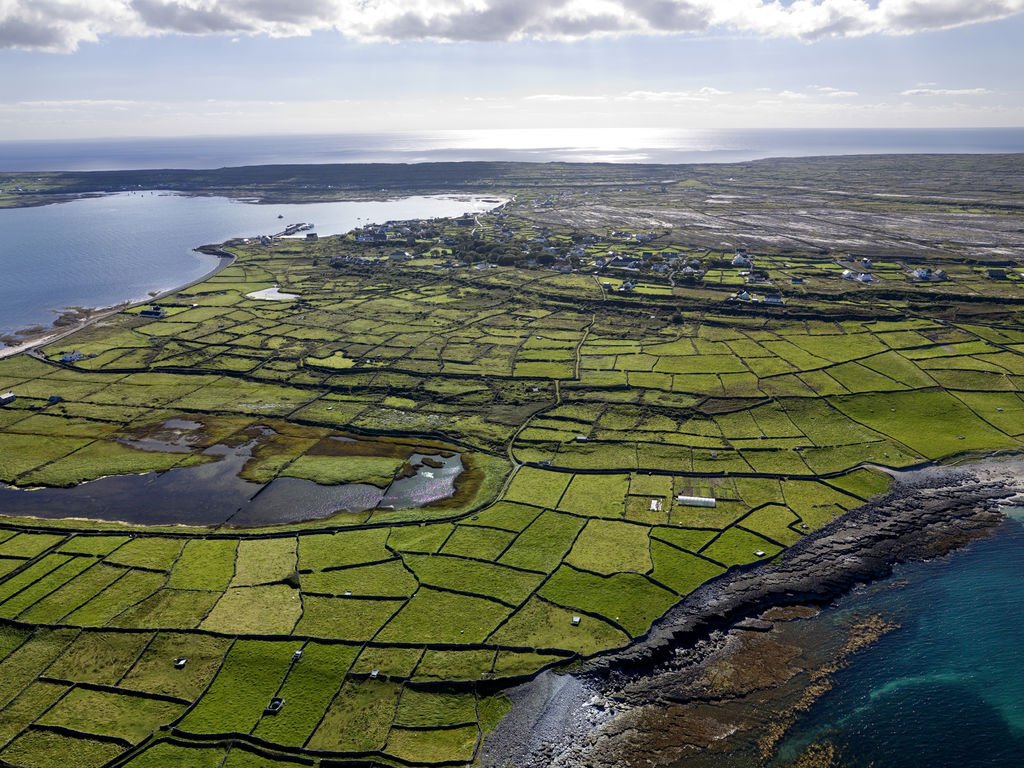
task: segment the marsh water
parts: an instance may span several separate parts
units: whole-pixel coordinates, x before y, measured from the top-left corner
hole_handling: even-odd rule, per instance
[[[141,191],[75,200],[67,203],[28,208],[0,210],[0,266],[4,270],[0,288],[0,336],[35,326],[49,326],[66,307],[110,307],[126,301],[145,300],[148,295],[194,281],[218,266],[218,257],[195,253],[195,247],[236,237],[278,233],[291,223],[312,223],[320,235],[343,233],[365,224],[417,218],[447,217],[485,210],[495,205],[475,198],[413,197],[398,200],[301,204],[257,204],[212,197],[194,197]]]
[[[834,675],[834,687],[801,718],[782,744],[776,765],[791,761],[810,744],[828,742],[836,747],[842,767],[929,768],[1020,768],[1024,760],[1024,510],[1018,507],[996,533],[944,558],[900,567],[892,577],[854,593],[807,624],[815,624],[813,631],[826,633],[859,615],[879,614],[901,626],[853,658],[849,666]]]
[[[149,525],[177,525],[254,527],[323,519],[345,512],[355,513],[375,509],[405,509],[418,507],[453,496],[463,465],[459,454],[439,455],[412,454],[407,461],[416,471],[411,475],[396,479],[386,488],[360,483],[321,485],[301,478],[279,477],[266,484],[250,482],[239,475],[260,440],[256,437],[239,445],[217,444],[201,452],[209,461],[197,465],[144,474],[108,476],[69,488],[23,489],[0,485],[0,507],[5,514],[53,519],[71,517]],[[135,448],[173,452],[191,451],[187,438],[175,441],[143,440],[129,442]],[[187,435],[190,422],[175,420],[177,427]]]

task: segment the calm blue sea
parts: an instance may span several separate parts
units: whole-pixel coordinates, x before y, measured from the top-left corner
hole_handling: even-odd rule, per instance
[[[188,197],[162,193],[138,192],[113,195],[33,208],[0,210],[0,335],[38,324],[48,326],[62,308],[111,306],[127,300],[144,300],[151,291],[161,291],[195,280],[215,267],[219,259],[193,252],[196,246],[223,241],[231,237],[270,234],[283,230],[286,223],[312,222],[319,234],[343,233],[366,223],[415,218],[446,217],[493,207],[478,200],[437,197],[416,197],[386,202],[352,202],[278,205],[260,205],[219,198]]]
[[[1024,153],[1024,128],[995,129],[865,130],[729,130],[598,129],[558,129],[474,130],[361,134],[48,141],[0,141],[0,171],[93,170],[176,168],[201,169],[258,164],[461,161],[477,160],[672,163],[733,162],[769,157],[905,153]]]
[[[1024,762],[1024,508],[996,534],[944,559],[901,567],[893,577],[844,599],[838,608],[818,618],[837,622],[857,615],[879,613],[902,626],[856,657],[851,664],[835,676],[836,686],[806,714],[783,744],[781,759],[792,758],[811,742],[828,740],[840,748],[845,768],[1020,768]]]

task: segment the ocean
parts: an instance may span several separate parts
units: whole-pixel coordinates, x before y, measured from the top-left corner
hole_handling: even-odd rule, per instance
[[[799,720],[782,745],[776,764],[791,760],[811,743],[830,742],[838,749],[840,764],[847,768],[953,768],[1019,768],[1024,762],[1024,510],[1020,507],[996,533],[944,558],[899,567],[893,576],[850,595],[815,620],[838,625],[864,615],[879,614],[901,626],[852,658],[850,665],[833,676],[835,685]]]
[[[166,290],[198,279],[216,266],[219,258],[194,252],[194,247],[235,237],[279,233],[287,223],[312,222],[320,235],[343,233],[361,225],[401,219],[456,216],[468,211],[482,211],[494,205],[472,198],[418,197],[382,202],[349,202],[263,205],[210,197],[190,197],[164,193],[142,192],[116,194],[39,207],[0,210],[0,336],[36,325],[49,326],[63,308],[112,306],[125,301],[145,300],[150,293]]]
[[[910,153],[1024,153],[1024,128],[981,129],[725,130],[597,129],[470,130],[323,135],[190,137],[51,141],[0,141],[0,171],[71,171],[173,168],[204,169],[259,164],[385,163],[416,163],[434,161],[477,161],[691,163],[748,161],[768,157]]]

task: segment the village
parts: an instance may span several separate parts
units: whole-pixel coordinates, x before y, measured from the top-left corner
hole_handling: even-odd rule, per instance
[[[428,265],[442,272],[514,268],[597,280],[607,297],[694,297],[731,304],[778,308],[793,302],[811,301],[820,295],[862,290],[935,286],[952,282],[948,264],[924,262],[917,256],[879,258],[849,253],[755,251],[743,245],[724,242],[719,250],[686,244],[686,233],[670,228],[636,231],[612,227],[599,234],[537,223],[524,217],[514,199],[485,214],[469,214],[450,220],[408,220],[366,225],[344,236],[328,238],[323,259],[334,269],[360,269],[401,268],[402,264]],[[1021,281],[1024,277],[1012,269],[972,267],[955,276],[960,281]],[[559,202],[552,197],[530,202],[527,210],[551,209]],[[259,241],[269,248],[277,239],[265,236]],[[306,241],[317,241],[316,232],[309,232]]]

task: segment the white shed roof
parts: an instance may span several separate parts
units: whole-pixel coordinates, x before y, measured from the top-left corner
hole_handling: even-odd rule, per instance
[[[688,496],[680,495],[676,497],[677,503],[686,506],[709,507],[716,507],[716,498],[708,497]]]

